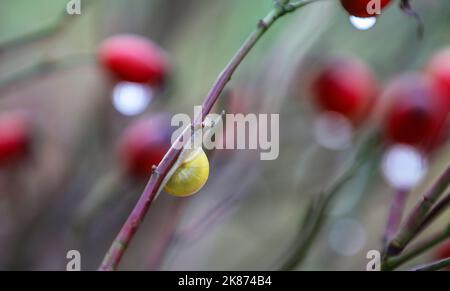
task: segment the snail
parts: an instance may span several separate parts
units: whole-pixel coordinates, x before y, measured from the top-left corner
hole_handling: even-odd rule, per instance
[[[174,196],[181,197],[186,197],[197,193],[205,184],[209,176],[209,160],[201,147],[195,150],[188,155],[174,172],[164,187],[165,192]]]

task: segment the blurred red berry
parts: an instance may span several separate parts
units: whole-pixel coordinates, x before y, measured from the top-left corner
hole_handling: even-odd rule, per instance
[[[337,112],[354,121],[361,119],[367,112],[369,108],[373,103],[378,92],[378,87],[376,79],[372,71],[365,63],[353,58],[342,58],[329,61],[324,66],[313,79],[311,90],[315,102],[321,110]]]
[[[18,162],[26,157],[31,145],[32,135],[31,125],[27,115],[21,112],[15,112],[13,113],[7,113],[0,116],[0,167],[8,165],[12,163]]]
[[[375,16],[381,12],[374,11],[378,6],[376,6],[374,1],[379,1],[379,6],[380,10],[384,9],[389,3],[390,5],[391,0],[341,0],[341,3],[344,8],[350,15],[363,18],[371,17]]]
[[[119,148],[119,152],[122,163],[128,172],[133,175],[139,177],[145,177],[150,174],[153,165],[158,165],[169,148],[171,135],[170,119],[165,115],[160,115],[140,120],[132,124],[125,130],[120,139]]]
[[[442,137],[446,118],[446,112],[441,93],[428,78],[419,74],[406,74],[394,80],[387,88],[385,95],[389,104],[385,121],[385,132],[390,140],[399,143],[404,143],[423,147],[425,150],[435,146]]]
[[[434,256],[436,260],[440,260],[450,258],[450,241],[447,241],[442,244],[437,248],[435,253]],[[450,270],[450,267],[449,267],[445,270]]]
[[[118,79],[125,81],[141,83],[147,83],[151,85],[161,85],[168,69],[168,63],[165,54],[160,47],[150,40],[140,36],[132,35],[117,35],[105,40],[101,45],[99,51],[99,60],[103,67]]]
[[[440,87],[441,90],[443,90],[445,101],[447,105],[447,108],[450,112],[450,49],[447,49],[440,52],[433,57],[429,62],[426,68],[427,74],[432,78],[436,85]]]

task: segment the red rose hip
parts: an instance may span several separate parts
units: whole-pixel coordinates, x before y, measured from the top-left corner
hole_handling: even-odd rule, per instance
[[[170,120],[166,115],[158,115],[158,116],[142,119],[130,125],[123,133],[120,139],[119,148],[119,152],[121,161],[126,170],[131,174],[137,177],[145,177],[150,174],[153,165],[158,165],[166,153],[170,146],[171,133]]]
[[[373,17],[381,13],[381,10],[385,8],[389,3],[390,5],[391,0],[340,0],[343,7],[350,15],[363,18]],[[376,11],[378,7],[380,11]]]
[[[160,47],[150,40],[140,36],[134,35],[117,35],[103,41],[99,49],[98,55],[101,65],[114,76],[120,80],[141,83],[147,83],[151,85],[161,85],[168,69],[168,63],[165,54]]]
[[[326,111],[330,111],[339,113],[354,121],[361,119],[367,112],[371,104],[373,103],[378,92],[378,87],[376,79],[370,68],[365,63],[353,58],[340,58],[327,62],[313,78],[311,89],[312,96],[319,109]]]
[[[439,88],[443,91],[443,95],[448,111],[450,111],[450,48],[437,53],[434,57],[433,56],[426,67],[426,72],[432,79]]]
[[[387,88],[385,94],[388,104],[385,120],[385,132],[389,140],[399,143],[404,143],[428,148],[434,146],[442,136],[446,115],[440,90],[437,90],[430,80],[424,76],[419,74],[406,74],[393,81]]]
[[[30,147],[32,138],[31,137],[32,133],[30,121],[27,115],[21,112],[16,112],[12,113],[7,113],[0,116],[0,168],[20,161],[27,157]]]

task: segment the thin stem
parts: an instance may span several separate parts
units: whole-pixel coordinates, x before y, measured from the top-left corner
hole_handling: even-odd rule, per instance
[[[444,230],[419,243],[412,249],[399,257],[388,260],[382,264],[382,270],[387,271],[394,270],[404,264],[420,255],[449,238],[450,238],[450,223]]]
[[[110,271],[116,269],[130,242],[131,241],[155,198],[161,190],[163,182],[176,162],[182,151],[183,139],[183,135],[181,135],[171,147],[159,165],[153,170],[149,181],[136,205],[109,249],[99,269],[102,271]],[[225,68],[220,74],[205,99],[202,105],[202,115],[197,117],[192,125],[194,127],[200,124],[211,110],[228,82],[237,68],[264,33],[269,29],[278,18],[296,9],[314,1],[310,0],[308,1],[302,1],[297,7],[287,10],[282,6],[276,6],[264,19],[260,20],[256,29],[247,39]]]
[[[4,90],[22,81],[32,79],[43,74],[47,74],[62,70],[68,69],[78,65],[84,64],[90,62],[94,56],[91,54],[76,54],[74,55],[70,55],[58,60],[52,59],[48,60],[44,60],[30,66],[22,69],[0,80],[0,90]]]
[[[147,264],[146,269],[149,270],[158,270],[164,262],[168,252],[176,239],[176,230],[180,219],[187,204],[188,200],[184,199],[175,200],[170,212],[170,218],[164,224],[163,228],[162,233],[158,234],[159,237],[151,251]]]
[[[400,230],[390,242],[387,247],[386,254],[388,256],[396,255],[400,254],[412,239],[419,233],[426,218],[431,209],[436,202],[450,183],[450,166],[449,166],[424,196],[416,206]]]
[[[402,218],[407,199],[409,191],[404,189],[398,189],[394,195],[391,205],[387,223],[383,241],[386,245],[389,241],[395,234],[398,230],[398,228],[401,223]]]
[[[420,231],[424,229],[436,219],[441,214],[446,210],[447,210],[450,205],[450,192],[444,196],[444,198],[439,201],[436,205],[430,212],[425,219],[420,228]]]
[[[287,261],[283,263],[280,269],[283,270],[292,270],[304,260],[317,236],[320,232],[326,220],[326,216],[330,203],[342,189],[354,176],[361,167],[368,161],[376,155],[376,151],[378,138],[377,134],[371,134],[361,145],[356,156],[355,160],[348,169],[344,171],[328,190],[324,191],[317,200],[313,201],[306,213],[301,227],[296,239],[297,242]]]
[[[446,259],[441,260],[431,263],[424,265],[411,269],[411,271],[437,271],[442,270],[450,266],[450,258],[446,258]]]
[[[100,178],[78,207],[72,227],[74,232],[80,237],[92,221],[96,214],[107,204],[120,194],[120,183],[123,173],[116,171],[111,171],[111,172]]]
[[[48,25],[34,31],[22,35],[6,41],[0,42],[0,54],[9,51],[31,44],[36,42],[53,36],[65,30],[69,25],[71,21],[78,18],[78,17],[68,14],[65,7],[59,14],[58,18],[52,23]],[[87,1],[82,5],[86,6],[92,1]]]

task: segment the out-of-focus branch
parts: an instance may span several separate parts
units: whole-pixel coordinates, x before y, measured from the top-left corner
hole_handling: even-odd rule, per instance
[[[5,52],[9,51],[32,44],[38,41],[51,37],[60,33],[66,29],[73,20],[78,19],[78,17],[73,15],[69,15],[66,10],[65,6],[55,21],[48,25],[33,31],[16,37],[2,42],[0,42],[0,55]],[[84,7],[92,1],[87,1],[83,2]]]
[[[378,143],[378,134],[371,134],[361,145],[357,153],[354,162],[341,175],[328,190],[325,190],[319,197],[315,197],[307,210],[298,234],[295,240],[296,242],[294,247],[287,259],[280,267],[281,270],[292,270],[304,260],[317,236],[322,228],[326,219],[326,215],[330,204],[343,187],[350,181],[361,167],[368,161],[376,156]]]
[[[444,197],[444,198],[439,201],[426,217],[420,228],[420,231],[424,229],[436,219],[438,218],[440,214],[441,214],[450,207],[450,193],[447,193]]]
[[[398,228],[401,223],[402,218],[407,199],[409,191],[405,189],[398,189],[394,195],[392,200],[389,214],[385,232],[383,240],[383,244],[387,244],[389,241],[395,234],[398,230]]]
[[[437,271],[442,270],[450,266],[450,258],[446,258],[446,259],[441,260],[431,263],[424,265],[419,266],[412,269],[409,271]]]
[[[450,185],[450,165],[447,168],[434,184],[423,197],[408,217],[405,223],[396,235],[389,243],[386,250],[386,256],[394,256],[400,254],[413,238],[422,230],[422,226],[431,210],[442,194],[445,189]]]
[[[66,56],[60,59],[51,59],[43,60],[30,66],[17,71],[10,75],[0,80],[0,90],[5,90],[23,81],[33,79],[41,76],[63,70],[69,69],[73,67],[91,62],[93,59],[93,54],[76,54],[74,55]]]

